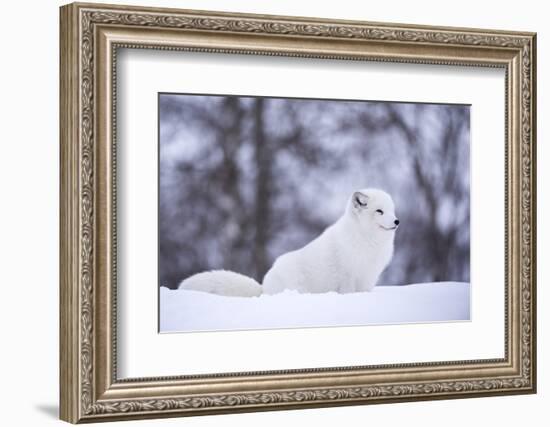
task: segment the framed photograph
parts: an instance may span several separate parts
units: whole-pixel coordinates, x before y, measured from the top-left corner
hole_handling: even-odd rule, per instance
[[[61,419],[74,423],[85,422],[528,393],[536,392],[536,258],[535,33],[466,29],[76,3],[61,7],[61,212],[60,355]]]

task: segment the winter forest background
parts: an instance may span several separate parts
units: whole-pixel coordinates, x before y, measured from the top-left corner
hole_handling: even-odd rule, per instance
[[[354,190],[367,187],[378,187],[392,195],[401,224],[396,234],[394,258],[380,279],[379,286],[441,281],[470,281],[470,219],[469,106],[456,105],[250,97],[159,94],[160,147],[159,256],[160,285],[176,289],[181,280],[200,271],[223,268],[251,276],[260,282],[278,255],[301,247],[318,235],[342,214],[347,200]]]

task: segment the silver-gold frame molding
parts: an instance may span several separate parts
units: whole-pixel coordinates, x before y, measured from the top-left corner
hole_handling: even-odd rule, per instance
[[[91,4],[73,4],[61,7],[60,64],[61,211],[60,226],[60,418],[73,423],[135,418],[144,418],[452,398],[507,394],[532,393],[536,391],[535,286],[536,273],[535,68],[536,35],[532,33],[345,21]],[[502,95],[506,101],[505,136],[502,146],[505,151],[505,247],[505,357],[501,359],[394,365],[344,367],[161,378],[116,379],[116,159],[116,49],[122,47],[305,57],[373,61],[500,67],[506,70],[506,83]]]

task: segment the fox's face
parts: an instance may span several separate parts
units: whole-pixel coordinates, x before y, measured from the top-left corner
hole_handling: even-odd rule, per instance
[[[379,230],[394,234],[393,233],[399,225],[399,219],[396,217],[394,204],[391,196],[382,190],[374,189],[365,189],[354,192],[351,199],[349,208],[351,212],[359,222],[363,228],[372,231]]]

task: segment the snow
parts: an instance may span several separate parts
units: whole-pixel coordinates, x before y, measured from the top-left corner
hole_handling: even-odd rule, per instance
[[[273,295],[262,295],[258,297],[230,297],[189,290],[160,288],[160,332],[179,332],[313,327],[369,325],[378,324],[413,323],[470,320],[470,283],[454,282],[437,282],[396,286],[377,286],[370,292],[340,294],[332,292],[321,294],[301,294],[295,291],[287,291]]]

